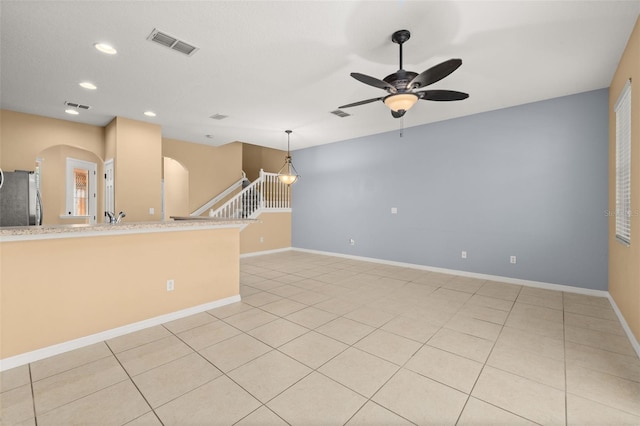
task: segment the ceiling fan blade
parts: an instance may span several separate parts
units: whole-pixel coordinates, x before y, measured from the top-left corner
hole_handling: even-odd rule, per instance
[[[403,116],[406,112],[405,110],[395,111],[391,110],[391,113],[394,118],[399,118]]]
[[[407,86],[408,89],[414,89],[430,85],[444,78],[460,67],[462,63],[462,59],[451,59],[434,66],[423,72],[411,80]]]
[[[351,73],[350,75],[357,80],[365,84],[382,89],[386,90],[391,93],[396,93],[397,91],[395,87],[384,81],[364,74],[358,73]]]
[[[467,99],[469,96],[467,93],[455,91],[447,90],[428,90],[421,92],[415,92],[420,98],[424,100],[437,101],[455,101]]]
[[[358,106],[377,101],[383,99],[383,97],[377,97],[379,98],[374,98],[361,101],[345,105],[338,107],[340,109]]]

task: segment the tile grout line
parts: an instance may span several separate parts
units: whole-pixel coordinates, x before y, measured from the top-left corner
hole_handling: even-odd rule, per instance
[[[517,300],[517,295],[512,303],[511,308],[505,318],[505,320],[501,327],[500,332],[493,343],[491,349],[487,355],[486,359],[483,363],[479,373],[470,389],[464,404],[456,420],[455,424],[458,424],[467,405],[470,399],[479,379],[483,372],[499,338],[503,331],[507,320],[512,311],[515,304],[515,300]],[[517,294],[519,295],[521,287]]]
[[[338,316],[330,321],[340,318],[344,318],[373,328],[372,330],[354,342],[346,345],[346,347],[336,354],[327,360],[322,364],[315,368],[308,366],[311,371],[284,389],[264,403],[257,398],[250,392],[232,379],[228,374],[216,367],[214,363],[210,361],[201,354],[199,350],[196,350],[179,337],[177,334],[167,328],[165,324],[161,324],[169,333],[175,337],[206,361],[220,371],[222,375],[226,377],[254,398],[260,403],[259,407],[247,414],[236,422],[239,422],[253,414],[262,407],[264,407],[279,418],[286,422],[279,414],[269,408],[267,404],[280,395],[290,389],[298,383],[306,378],[315,372],[355,393],[355,394],[363,396],[366,400],[351,416],[347,421],[347,423],[353,419],[363,408],[367,404],[370,402],[404,419],[404,417],[392,410],[372,400],[398,373],[400,371],[404,369],[413,372],[413,370],[406,369],[406,366],[420,350],[426,346],[433,347],[428,344],[439,331],[445,329],[448,322],[449,321],[464,310],[464,308],[470,299],[468,299],[459,307],[457,309],[454,314],[450,317],[424,342],[418,342],[420,345],[406,361],[400,365],[393,362],[390,363],[398,367],[396,371],[369,397],[366,397],[358,392],[326,375],[318,370],[346,351],[351,348],[361,351],[379,359],[388,362],[389,361],[377,355],[355,346],[357,344],[378,331],[383,331],[409,340],[413,342],[416,342],[415,340],[399,335],[391,331],[384,330],[383,327],[388,323],[394,319],[402,316],[402,314],[385,311],[393,317],[377,327],[372,327],[371,325],[361,321],[352,319],[345,316],[354,311],[384,299],[388,295],[393,293],[393,291],[388,291],[383,294],[367,302],[358,304],[357,308],[341,315],[339,315],[321,308],[315,308]],[[322,324],[315,328],[310,328],[294,322],[281,315],[272,313],[262,308],[269,303],[259,306],[255,306],[248,303],[246,304],[252,308],[250,309],[256,309],[270,314],[275,316],[275,319],[271,320],[264,324],[262,324],[247,331],[241,330],[231,324],[226,322],[224,318],[219,318],[209,312],[205,312],[216,320],[218,320],[239,331],[240,334],[227,338],[201,349],[202,350],[231,339],[242,334],[254,339],[257,339],[248,333],[253,330],[276,321],[278,319],[282,319],[298,325],[306,329],[306,331],[301,335],[293,338],[284,343],[283,343],[276,347],[264,342],[270,349],[267,353],[272,351],[276,351],[301,364],[306,365],[289,355],[283,352],[279,348],[301,337],[314,332],[331,339],[336,340],[344,344],[342,341],[335,339],[315,330],[319,327],[327,323]],[[495,339],[487,356],[483,363],[479,373],[474,382],[468,394],[464,404],[458,416],[456,423],[460,421],[461,417],[465,410],[480,377],[488,364],[488,361],[495,349],[498,340],[505,330],[507,318],[512,314],[516,305],[519,295],[521,295],[523,287],[521,285],[516,298],[511,304],[511,308],[509,309],[507,317],[505,319],[504,323],[500,324],[500,331]],[[564,381],[565,417],[565,424],[568,424],[569,419],[568,412],[568,394],[569,394],[567,386],[567,362],[568,362],[566,354],[567,347],[566,330],[566,321],[567,311],[565,311],[564,303],[567,298],[564,292],[561,292],[562,302],[563,300],[562,314],[563,336],[563,349]],[[359,275],[367,275],[367,271],[362,271],[358,270],[355,274],[351,275],[347,278],[337,284],[333,284],[330,282],[322,282],[322,286],[331,285],[341,286],[341,288],[356,292],[366,290],[366,288],[362,286],[358,286],[355,282],[351,284],[348,279],[356,277]],[[111,353],[116,359],[120,366],[125,372],[130,381],[136,388],[147,404],[149,406],[160,423],[162,422],[153,408],[133,379],[129,372],[124,367],[117,355],[113,351],[113,350],[106,341],[102,341],[108,348]],[[38,421],[36,415],[36,404],[34,392],[34,385],[32,373],[31,364],[29,364],[29,378],[31,389],[32,404],[34,415],[34,419],[37,425]],[[271,294],[280,298],[280,300],[287,300],[297,302],[297,301],[288,297],[279,295],[270,291],[279,287],[274,287],[268,290],[264,290],[254,287],[249,284],[246,285],[253,288],[258,292]],[[307,289],[300,287],[296,287],[306,291],[310,291],[315,293],[322,294],[330,298],[326,300],[337,299],[343,300],[341,295],[323,293]],[[504,408],[498,406],[483,400],[480,400],[487,404],[514,415],[520,418],[525,419],[525,418]],[[215,378],[206,382],[206,383],[188,391],[173,399],[163,404],[164,405],[191,392],[196,389],[207,384],[221,376]],[[451,386],[428,377],[416,372],[413,373],[437,383],[440,383],[452,389],[459,391],[458,389]],[[285,315],[291,315],[296,312],[315,306],[323,301],[312,304],[298,302],[306,306],[301,309],[287,314]],[[405,286],[410,283],[421,284],[416,282],[415,283],[412,279],[404,278],[401,280],[405,283],[400,288]],[[534,306],[543,308],[547,308],[549,307],[535,304],[528,303],[523,301],[522,304],[530,306]],[[235,367],[232,371],[245,365],[264,355],[263,354],[239,366]],[[379,275],[381,279],[387,279],[385,278],[395,279],[386,273],[383,275]],[[281,282],[281,286],[288,285],[295,286],[295,283]],[[467,357],[437,348],[437,349],[468,359]],[[490,321],[486,321],[480,318],[473,318],[471,319],[495,324]],[[435,291],[441,288],[446,288],[441,282],[438,287],[432,291]],[[294,274],[290,273],[284,273],[284,275],[279,276],[279,278],[286,277]],[[480,337],[468,332],[462,332],[465,334],[480,338]],[[452,288],[447,288],[448,290],[466,293]],[[595,318],[601,320],[607,320],[599,317],[592,317],[588,315],[591,318]],[[582,328],[583,324],[581,323],[578,325],[573,326]],[[525,378],[522,374],[510,373]],[[202,326],[198,325],[198,326],[189,328],[185,331]],[[332,271],[323,275],[328,275],[337,271]],[[170,361],[160,365],[165,365],[176,360]],[[304,280],[312,280],[315,278],[304,278]],[[277,282],[278,278],[268,280],[271,280]],[[527,379],[539,383],[541,382],[531,379]],[[610,352],[619,355],[623,355],[616,352]],[[600,371],[598,370],[593,370],[591,367],[587,367],[593,371]],[[229,317],[243,313],[241,312],[230,316]],[[470,296],[476,295],[478,290]],[[189,355],[185,355],[176,359],[179,359]],[[381,309],[373,307],[372,309],[382,310]],[[509,371],[498,368],[500,371]],[[596,349],[605,350],[596,347],[592,347]],[[320,269],[323,265],[316,266]],[[603,373],[604,374],[612,375],[609,373]],[[600,330],[591,330],[595,332]],[[159,365],[153,368],[161,367]],[[583,314],[574,314],[577,315],[585,315]],[[587,326],[585,329],[590,330]],[[278,271],[277,267],[274,271]],[[488,298],[492,296],[484,296]],[[258,341],[262,342],[262,340],[258,339]],[[491,339],[483,339],[487,341]],[[158,338],[153,341],[159,340]],[[348,270],[346,267],[344,270]],[[347,299],[350,301],[353,299]],[[408,303],[407,301],[402,303]],[[582,305],[584,304],[580,303],[578,304]],[[588,306],[586,303],[584,306]],[[137,345],[138,347],[143,345]],[[152,369],[145,371],[151,371]],[[87,395],[95,393],[93,392]],[[134,419],[129,421],[136,420]],[[589,345],[585,345],[590,347]],[[274,303],[276,302],[269,302]],[[491,367],[496,368],[498,367]]]
[[[41,413],[41,415],[44,415],[81,400],[91,395],[93,395],[111,387],[125,382],[128,380],[126,378],[92,391],[88,393],[66,402]],[[109,358],[109,356],[105,356],[89,362],[87,362],[78,366],[55,374],[35,381],[40,381],[48,379],[54,377],[59,374],[63,374],[67,372],[71,371],[77,368]],[[34,414],[35,412],[35,396],[34,392],[32,397],[34,406]],[[31,376],[31,363],[29,363],[29,370]],[[33,381],[31,381],[32,393],[33,391]],[[35,419],[37,424],[37,416]]]
[[[537,304],[530,304],[523,301],[522,303],[528,305],[540,307],[544,308],[548,306],[546,306],[541,305]],[[512,311],[515,304],[517,300],[512,303],[512,306],[510,312]],[[563,356],[563,360],[564,360],[566,365],[566,357]],[[505,326],[503,323],[501,333],[504,328]],[[564,306],[563,308],[563,320],[564,318]],[[495,341],[493,346],[495,347],[497,340]],[[567,393],[566,388],[566,384],[565,387],[565,394]],[[564,326],[563,328],[563,333],[564,331]],[[566,368],[565,370],[565,375],[566,373]],[[493,348],[492,346],[492,350],[493,352]],[[486,362],[485,360],[485,364],[486,366]],[[521,287],[520,292],[522,289]],[[566,343],[566,340],[565,342],[562,343]]]
[[[127,376],[129,380],[136,389],[145,402],[158,420],[160,424],[164,426],[164,424],[155,411],[147,399],[124,366],[113,350],[109,344],[105,341],[104,343]],[[135,418],[128,421],[127,423],[135,419]]]
[[[223,376],[232,382],[256,400],[260,405],[255,410],[251,411],[234,423],[235,424],[241,421],[264,406],[267,409],[272,412],[288,424],[282,417],[272,410],[256,396],[231,377],[224,371],[219,368],[212,362],[204,356],[197,350],[191,346],[177,335],[170,330],[166,329],[196,353],[208,363],[221,372],[221,375],[198,386],[168,401],[160,406],[163,406],[169,403],[214,381]],[[210,315],[217,320],[221,321],[230,326],[240,331],[240,333],[255,339],[255,338],[244,331],[233,326],[222,319],[218,318],[211,314]],[[310,373],[304,376],[269,400],[270,401],[275,398],[281,393],[285,391],[312,373],[313,369]],[[235,370],[266,354],[263,354],[238,366],[229,371],[230,372]],[[233,338],[239,336],[239,334],[202,348],[205,349]],[[268,346],[272,348],[268,353],[277,349],[265,343]],[[259,307],[251,306],[255,309],[259,309]],[[262,325],[265,325],[274,321],[270,321]],[[254,328],[261,327],[259,326]],[[295,360],[293,361],[300,362]],[[282,354],[287,356],[286,354]]]
[[[33,377],[31,367],[31,363],[29,363],[28,366],[29,378],[30,386],[32,401],[32,405],[34,420],[35,426],[38,426],[38,420],[36,410],[36,405],[34,389],[33,382]]]

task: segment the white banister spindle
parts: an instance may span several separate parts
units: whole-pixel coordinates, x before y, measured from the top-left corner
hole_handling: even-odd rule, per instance
[[[258,178],[239,193],[213,212],[213,217],[222,218],[238,218],[255,217],[263,210],[276,210],[289,209],[291,205],[290,200],[290,191],[289,187],[281,182],[276,173],[269,173],[261,170]]]

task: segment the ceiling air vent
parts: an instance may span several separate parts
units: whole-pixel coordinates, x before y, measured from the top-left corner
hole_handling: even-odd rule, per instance
[[[218,113],[211,115],[209,118],[216,120],[222,120],[229,117],[227,115],[217,114]]]
[[[65,101],[64,104],[71,107],[76,108],[87,110],[91,108],[90,106],[76,103],[67,101]]]
[[[184,54],[190,56],[198,50],[198,48],[192,45],[166,33],[160,31],[155,28],[151,33],[146,39],[171,49]]]
[[[337,116],[342,118],[347,117],[352,115],[343,111],[338,109],[338,110],[331,111],[331,114],[333,114]]]

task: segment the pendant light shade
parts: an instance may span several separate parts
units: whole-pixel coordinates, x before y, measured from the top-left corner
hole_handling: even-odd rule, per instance
[[[291,185],[298,180],[299,176],[295,168],[292,163],[290,152],[290,134],[293,132],[290,130],[286,130],[287,136],[287,155],[285,159],[285,163],[278,173],[278,177],[281,182],[287,185]]]

